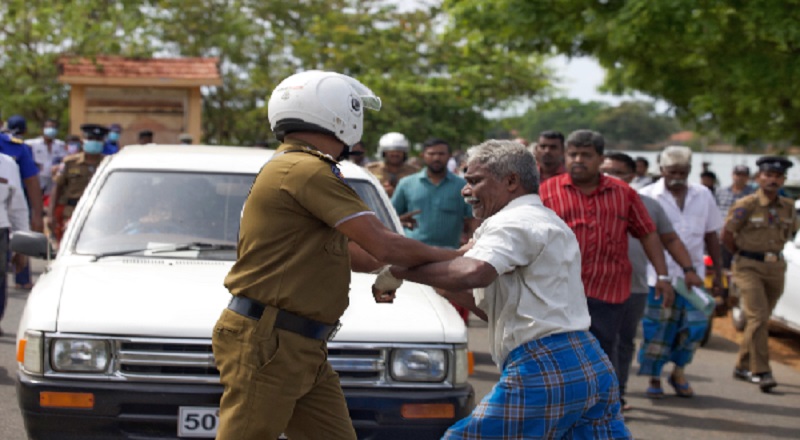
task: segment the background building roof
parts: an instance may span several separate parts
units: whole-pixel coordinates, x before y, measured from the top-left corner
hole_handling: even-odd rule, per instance
[[[109,56],[102,56],[94,58],[62,56],[58,61],[59,73],[59,81],[68,84],[119,86],[161,86],[165,87],[186,86],[221,85],[222,81],[219,72],[217,58],[150,58],[144,59]]]

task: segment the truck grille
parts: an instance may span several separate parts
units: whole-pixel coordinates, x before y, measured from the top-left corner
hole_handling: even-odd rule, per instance
[[[112,361],[108,370],[105,374],[94,376],[99,380],[150,382],[219,384],[219,373],[216,368],[210,339],[125,338],[116,336],[78,335],[57,334],[53,337],[75,337],[108,340],[112,345]],[[329,361],[338,374],[343,387],[379,387],[448,388],[452,386],[449,380],[437,383],[399,383],[392,380],[388,367],[391,350],[398,347],[418,346],[421,344],[383,344],[336,342],[328,342]],[[90,379],[93,375],[61,373],[50,370],[46,374],[51,377],[68,377]],[[451,346],[437,344],[425,345],[430,347],[452,349]]]

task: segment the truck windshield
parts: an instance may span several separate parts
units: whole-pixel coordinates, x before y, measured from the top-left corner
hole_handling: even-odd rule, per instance
[[[137,171],[119,170],[110,173],[102,184],[95,200],[87,206],[88,210],[80,227],[75,246],[75,253],[95,255],[95,256],[134,253],[140,248],[142,256],[165,257],[164,253],[150,251],[184,243],[205,243],[207,248],[189,249],[169,253],[169,257],[186,258],[234,260],[241,212],[255,175],[249,174],[220,174],[188,172]],[[348,183],[390,229],[395,230],[389,207],[385,205],[374,185],[367,180],[349,180]],[[81,222],[80,217],[72,220]]]

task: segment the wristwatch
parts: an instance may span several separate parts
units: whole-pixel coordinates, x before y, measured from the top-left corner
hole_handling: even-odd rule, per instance
[[[696,270],[694,266],[685,266],[687,267],[682,267],[683,272],[686,273],[692,272],[696,273]]]
[[[657,277],[657,281],[671,282],[671,277],[668,275],[658,275]]]

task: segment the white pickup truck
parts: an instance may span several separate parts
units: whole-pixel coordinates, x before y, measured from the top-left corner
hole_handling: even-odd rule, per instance
[[[256,174],[273,152],[255,148],[150,145],[131,146],[104,160],[77,206],[57,254],[29,296],[18,331],[18,397],[26,429],[30,439],[138,439],[215,438],[221,392],[210,341],[213,325],[231,297],[222,282],[235,259],[240,212]],[[454,309],[428,286],[405,282],[393,304],[375,304],[370,289],[375,275],[353,273],[349,306],[342,320],[343,326],[329,346],[330,361],[340,376],[354,425],[360,439],[438,439],[452,423],[468,414],[474,406],[474,393],[468,378],[467,328]],[[387,196],[369,173],[348,162],[340,166],[347,181],[390,229],[402,231]],[[50,246],[43,234],[21,233],[11,238],[14,251],[47,258]]]

